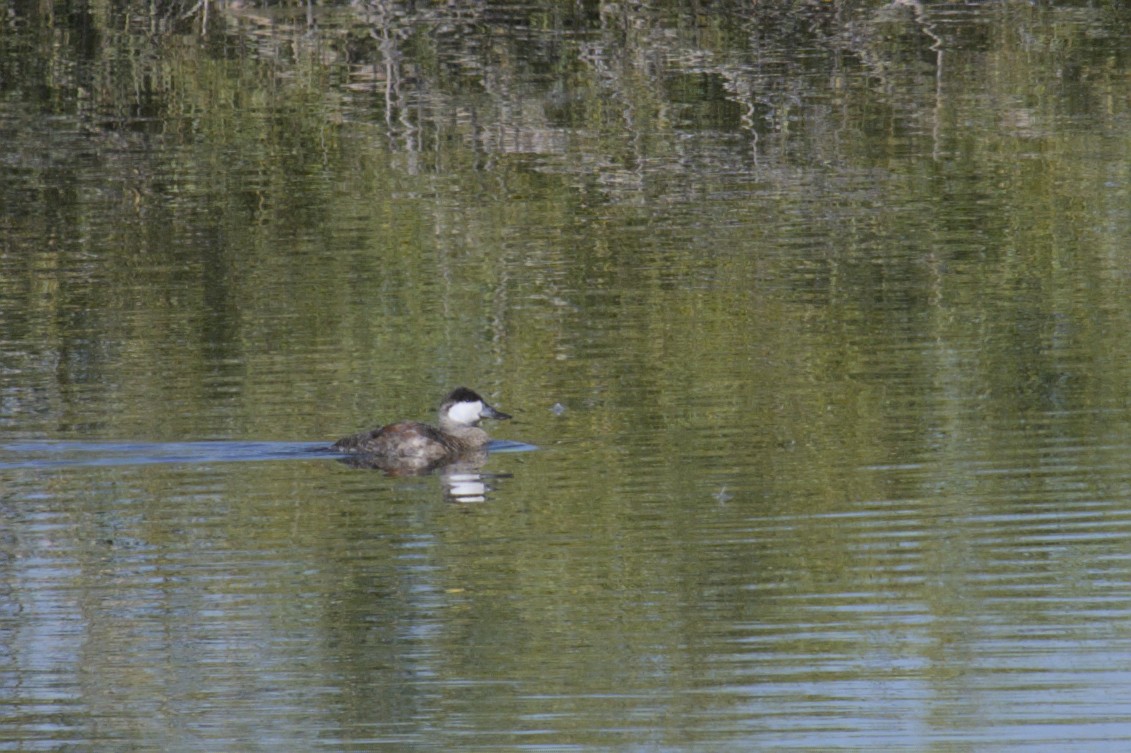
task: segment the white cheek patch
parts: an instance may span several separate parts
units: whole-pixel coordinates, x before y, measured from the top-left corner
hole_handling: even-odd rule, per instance
[[[479,401],[473,402],[460,402],[453,405],[448,409],[448,416],[454,421],[458,423],[470,425],[478,421],[481,417],[481,413],[483,409],[483,403]]]

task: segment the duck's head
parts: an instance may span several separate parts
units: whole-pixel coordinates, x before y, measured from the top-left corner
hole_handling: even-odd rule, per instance
[[[441,424],[450,424],[458,426],[477,426],[482,419],[506,420],[512,417],[496,409],[490,405],[477,393],[465,387],[461,387],[456,389],[447,396],[440,407],[440,418]]]

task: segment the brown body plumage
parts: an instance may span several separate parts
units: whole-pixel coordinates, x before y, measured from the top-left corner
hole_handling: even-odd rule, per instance
[[[485,460],[489,434],[478,426],[480,420],[484,418],[503,420],[511,418],[489,405],[476,393],[466,388],[459,388],[448,395],[440,407],[438,428],[423,423],[407,421],[395,423],[344,438],[333,444],[330,450],[355,455],[353,463],[381,468],[391,472],[404,474],[424,472],[459,461],[472,462]]]

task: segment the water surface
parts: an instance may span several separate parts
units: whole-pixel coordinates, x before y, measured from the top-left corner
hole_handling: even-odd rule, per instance
[[[297,13],[271,7],[13,6],[0,35],[0,613],[0,750],[212,751],[217,750],[1114,750],[1131,744],[1131,524],[1128,215],[1130,17],[1114,5],[984,3],[973,5],[852,2],[749,6],[497,4],[423,8],[322,4]],[[511,445],[470,476],[391,477],[306,451],[392,419],[430,420],[442,395],[464,383],[516,418],[491,429]]]

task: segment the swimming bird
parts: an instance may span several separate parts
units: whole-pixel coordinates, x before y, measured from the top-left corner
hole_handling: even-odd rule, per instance
[[[439,409],[438,428],[424,423],[410,421],[398,422],[340,439],[329,448],[333,451],[354,455],[353,464],[377,467],[398,475],[425,473],[438,467],[461,461],[483,463],[486,458],[486,449],[491,437],[478,425],[482,419],[506,420],[512,417],[492,407],[477,393],[465,387],[459,387],[447,395]]]

